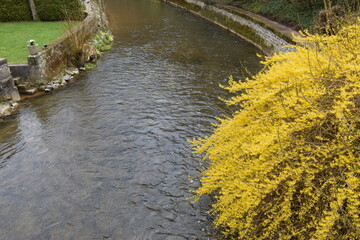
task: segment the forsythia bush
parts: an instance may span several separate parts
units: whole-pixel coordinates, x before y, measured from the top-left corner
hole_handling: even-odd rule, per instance
[[[209,168],[203,172],[202,185],[197,191],[198,197],[204,194],[215,194],[216,200],[213,206],[213,212],[216,216],[215,225],[223,229],[225,235],[230,238],[249,239],[360,239],[360,23],[343,27],[337,35],[329,36],[308,35],[297,39],[296,52],[280,53],[264,61],[265,69],[252,78],[242,82],[237,82],[230,78],[228,91],[239,94],[226,102],[239,107],[231,118],[220,119],[220,123],[210,137],[194,141],[197,153],[203,153],[210,164]]]

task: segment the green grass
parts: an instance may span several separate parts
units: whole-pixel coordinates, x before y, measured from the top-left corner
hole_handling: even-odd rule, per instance
[[[311,29],[314,23],[315,16],[316,16],[318,11],[320,10],[322,5],[315,5],[312,10],[299,2],[301,1],[296,1],[290,4],[287,0],[270,0],[266,2],[262,2],[258,0],[251,3],[244,4],[243,7],[251,11],[259,13],[265,15],[270,16],[281,22],[286,23],[290,25],[294,25],[295,24],[300,27],[304,29]]]
[[[35,40],[38,45],[40,50],[43,46],[43,44],[48,44],[50,43],[67,31],[64,22],[10,22],[8,23],[0,23],[0,58],[7,58],[9,63],[27,63],[27,56],[29,55],[27,47],[27,42],[31,39]]]

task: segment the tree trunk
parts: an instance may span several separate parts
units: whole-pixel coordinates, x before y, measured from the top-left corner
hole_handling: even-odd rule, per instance
[[[37,14],[36,7],[35,5],[34,0],[28,0],[30,8],[32,13],[33,19],[35,21],[40,21],[40,19]]]

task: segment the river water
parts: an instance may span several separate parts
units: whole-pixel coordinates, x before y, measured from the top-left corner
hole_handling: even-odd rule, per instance
[[[209,201],[206,197],[196,204],[186,199],[191,197],[190,191],[198,184],[197,174],[201,161],[199,157],[194,156],[187,140],[211,134],[211,124],[216,122],[214,118],[228,113],[226,106],[217,98],[229,95],[217,85],[225,84],[230,73],[240,79],[243,66],[254,72],[259,66],[255,48],[211,24],[180,9],[159,1],[147,0],[108,0],[109,17],[115,38],[113,49],[100,60],[96,69],[87,73],[61,91],[24,101],[18,114],[5,120],[0,126],[0,238],[5,240],[78,239],[162,240],[203,239],[211,238],[209,231],[211,224],[206,213],[209,208]]]

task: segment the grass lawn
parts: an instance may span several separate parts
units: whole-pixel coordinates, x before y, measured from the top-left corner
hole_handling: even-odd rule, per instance
[[[27,47],[27,42],[31,39],[35,40],[38,45],[40,50],[43,46],[43,44],[49,44],[54,40],[67,31],[64,22],[11,22],[7,23],[0,23],[0,58],[7,58],[8,63],[27,63],[27,57],[29,54]]]

